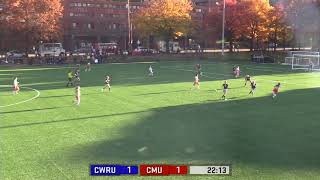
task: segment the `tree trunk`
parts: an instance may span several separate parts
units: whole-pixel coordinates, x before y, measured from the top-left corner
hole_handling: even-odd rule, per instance
[[[169,46],[170,39],[168,38],[167,37],[165,41],[166,45],[166,53],[170,53],[170,44]]]
[[[285,51],[286,45],[286,34],[284,32],[283,36],[284,34],[283,39],[283,51]]]
[[[255,38],[251,37],[250,42],[250,52],[254,51],[253,50],[254,43],[254,39]]]
[[[229,45],[229,50],[232,54],[233,50],[233,40],[230,40]]]
[[[278,39],[277,34],[277,28],[275,28],[274,42],[273,46],[274,45],[273,50],[275,53],[277,46],[277,37]]]

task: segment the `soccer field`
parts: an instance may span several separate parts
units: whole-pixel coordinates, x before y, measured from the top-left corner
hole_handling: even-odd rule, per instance
[[[286,66],[276,65],[260,65],[242,62],[237,64],[207,61],[180,61],[151,63],[155,73],[155,77],[148,77],[148,63],[114,64],[94,65],[91,72],[84,72],[84,66],[81,71],[81,106],[74,105],[74,88],[66,88],[68,67],[40,67],[34,66],[0,67],[0,174],[6,179],[159,179],[278,179],[318,179],[320,175],[320,119],[319,115],[320,93],[320,73],[294,72]],[[210,164],[223,163],[232,164],[232,176],[196,176],[144,177],[89,177],[89,164],[143,164],[141,163],[172,164]],[[203,75],[200,79],[200,90],[191,90],[194,78],[194,67],[195,63],[201,63]],[[249,95],[250,85],[244,86],[244,77],[248,73],[257,83],[257,90],[255,96]],[[11,91],[13,76],[18,76],[22,88],[20,94],[14,96]],[[105,75],[112,75],[112,92],[101,92]],[[230,89],[226,101],[221,101],[223,80],[228,80]],[[281,90],[276,98],[272,99],[271,92],[276,82],[281,82]],[[241,77],[236,80],[231,73],[233,65],[240,65]]]

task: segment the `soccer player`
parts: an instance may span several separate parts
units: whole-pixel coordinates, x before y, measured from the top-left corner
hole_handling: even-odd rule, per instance
[[[251,82],[251,78],[250,75],[246,75],[245,78],[245,87],[247,84],[247,82]]]
[[[313,71],[314,65],[312,61],[310,61],[309,66],[309,71]]]
[[[66,86],[69,87],[69,85],[73,86],[73,74],[71,70],[69,70],[67,74],[68,78],[68,82]]]
[[[18,79],[16,76],[13,82],[13,92],[14,94],[18,94],[20,90]]]
[[[78,86],[80,83],[80,70],[78,69],[76,69],[74,73],[74,85]]]
[[[111,80],[110,76],[106,76],[105,79],[105,85],[103,89],[101,90],[103,91],[107,88],[108,88],[110,93],[111,89],[111,85],[110,84]]]
[[[201,77],[202,74],[201,69],[201,65],[200,64],[196,64],[195,69],[196,70],[196,74],[200,75]]]
[[[275,98],[279,92],[280,88],[280,83],[278,83],[278,84],[274,86],[272,93],[272,97]]]
[[[253,79],[251,82],[251,91],[248,93],[254,95],[256,88],[256,83]]]
[[[151,64],[149,67],[149,76],[154,76],[153,70]]]
[[[238,78],[240,75],[240,67],[238,65],[235,69],[235,78]]]
[[[85,71],[86,72],[90,72],[91,70],[91,65],[90,61],[89,61],[86,66]]]
[[[199,75],[200,74],[196,74],[194,78],[195,78],[193,85],[193,88],[201,89],[200,88]]]
[[[76,70],[80,71],[81,67],[81,65],[80,64],[76,64]]]
[[[78,107],[80,104],[80,98],[81,94],[80,90],[80,86],[78,86],[80,85],[76,86],[75,91],[75,102]]]
[[[224,84],[222,85],[223,87],[223,94],[222,98],[223,100],[227,100],[226,97],[228,90],[229,86],[227,82],[228,81],[224,81]]]

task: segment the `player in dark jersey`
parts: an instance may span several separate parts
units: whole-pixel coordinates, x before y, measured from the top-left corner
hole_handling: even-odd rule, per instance
[[[80,84],[80,70],[78,69],[76,69],[74,73],[74,78],[73,76],[74,80],[74,84],[75,86],[79,86]]]
[[[253,79],[251,82],[251,91],[248,93],[254,95],[256,88],[256,83]]]
[[[247,82],[251,82],[251,78],[250,75],[246,75],[245,78],[245,85],[244,86],[248,85],[247,84]]]
[[[226,80],[222,86],[223,86],[223,94],[222,99],[225,100],[226,100],[226,96],[228,91],[229,86],[227,82]]]
[[[108,88],[110,93],[111,89],[111,85],[110,84],[111,80],[110,76],[106,76],[105,79],[105,85],[103,89],[101,90],[103,91],[107,88]]]
[[[200,75],[201,77],[202,74],[201,69],[201,65],[200,64],[196,64],[195,69],[196,70],[196,74]]]

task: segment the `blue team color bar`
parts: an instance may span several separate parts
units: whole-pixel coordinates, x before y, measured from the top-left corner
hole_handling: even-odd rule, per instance
[[[91,176],[111,176],[128,175],[137,175],[138,173],[138,166],[126,166],[110,164],[111,165],[103,164],[99,164],[95,165],[91,165],[90,167],[90,170]]]

